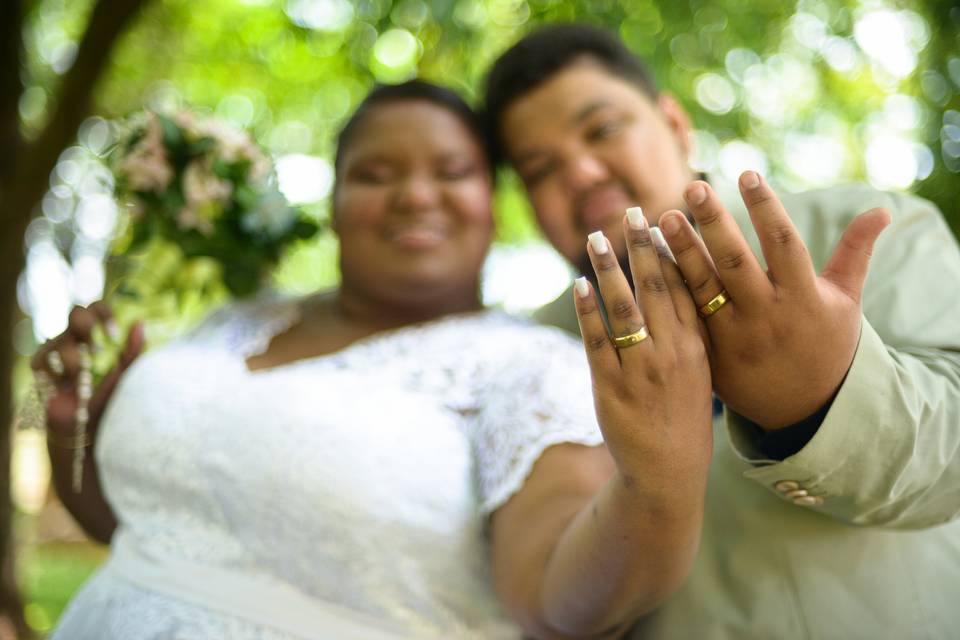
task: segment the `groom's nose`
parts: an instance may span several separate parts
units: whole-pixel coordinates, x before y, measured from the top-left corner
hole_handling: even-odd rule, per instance
[[[566,186],[571,195],[577,194],[607,180],[610,174],[602,160],[593,154],[589,153],[581,153],[566,160],[563,173]]]

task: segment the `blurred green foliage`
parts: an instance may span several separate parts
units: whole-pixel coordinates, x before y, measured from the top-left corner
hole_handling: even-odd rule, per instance
[[[126,34],[97,93],[97,112],[109,118],[147,105],[162,107],[189,102],[249,128],[274,154],[303,153],[330,157],[337,127],[375,81],[395,82],[416,74],[455,87],[474,100],[488,64],[523,33],[544,22],[580,20],[615,28],[630,47],[647,59],[661,85],[680,98],[700,132],[703,167],[717,169],[723,144],[741,139],[763,153],[770,175],[788,188],[799,189],[873,177],[878,186],[908,187],[940,204],[955,230],[960,230],[960,207],[957,203],[960,163],[960,11],[952,2],[820,0],[733,0],[676,2],[663,0],[358,0],[152,0],[132,30]],[[40,93],[48,91],[56,76],[52,70],[82,30],[91,0],[45,0],[35,3],[27,81],[34,105],[23,121],[27,129],[43,121]],[[870,175],[867,150],[880,131],[893,130],[898,140],[922,144],[928,152],[898,144],[873,150],[916,155]],[[501,236],[509,241],[535,234],[521,197],[500,198]],[[828,175],[815,156],[820,135],[839,143],[824,149]],[[326,216],[326,202],[313,205],[317,218]],[[857,32],[869,22],[875,34]],[[877,40],[886,42],[886,53],[877,51]]]
[[[149,0],[140,19],[122,38],[96,93],[96,113],[109,120],[146,106],[162,109],[189,103],[249,129],[273,155],[304,154],[330,159],[338,127],[375,81],[394,82],[416,75],[457,88],[474,103],[488,64],[522,34],[542,23],[579,20],[614,28],[632,49],[646,58],[660,84],[679,98],[696,124],[699,168],[721,173],[745,159],[761,162],[775,181],[792,190],[866,179],[881,187],[908,188],[938,203],[956,234],[960,232],[960,10],[952,0],[712,0],[268,0]],[[46,120],[60,74],[71,64],[94,0],[34,0],[25,26],[26,60],[20,104],[21,127],[28,136],[36,135]],[[277,280],[287,289],[306,291],[336,282],[335,243],[328,233],[292,251],[278,271]],[[63,578],[57,554],[29,552],[26,591],[30,606],[52,620],[80,578],[75,571]],[[500,239],[511,243],[539,235],[514,177],[507,175],[496,201]],[[318,222],[327,219],[327,200],[305,205]]]

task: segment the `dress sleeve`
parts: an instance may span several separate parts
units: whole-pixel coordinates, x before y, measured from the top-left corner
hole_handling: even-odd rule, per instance
[[[265,351],[272,338],[277,334],[288,328],[298,320],[300,315],[297,299],[271,290],[265,290],[250,299],[230,301],[212,312],[185,336],[185,340],[195,344],[218,347],[247,357]]]
[[[481,512],[485,517],[502,505],[522,487],[535,462],[548,447],[562,443],[574,443],[592,446],[602,444],[603,438],[596,421],[588,365],[581,345],[571,337],[554,328],[521,325],[497,338],[491,350],[504,356],[491,358],[479,378],[477,411],[471,426],[471,440],[478,483]]]
[[[788,480],[820,499],[814,509],[849,524],[904,529],[932,527],[960,516],[960,324],[960,250],[938,211],[931,203],[910,196],[888,195],[884,204],[893,215],[893,222],[877,241],[863,300],[864,316],[859,344],[850,370],[817,433],[803,449],[782,461],[767,460],[756,448],[739,416],[727,412],[728,428],[735,451],[755,467],[743,474],[786,499],[775,487]]]

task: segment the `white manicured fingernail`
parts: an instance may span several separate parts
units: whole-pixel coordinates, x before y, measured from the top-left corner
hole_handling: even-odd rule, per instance
[[[642,230],[646,225],[645,217],[641,208],[639,207],[631,207],[626,210],[626,214],[629,226],[635,230]]]
[[[105,324],[106,330],[108,335],[113,342],[119,342],[121,336],[119,328],[115,321],[112,319],[108,319]]]
[[[608,249],[608,245],[605,237],[602,231],[596,231],[588,235],[588,240],[595,253],[598,255],[603,255],[607,253]]]
[[[589,286],[586,277],[579,277],[574,280],[574,288],[576,293],[578,297],[583,298],[587,297],[589,294]]]
[[[650,235],[654,246],[660,255],[675,261],[675,259],[669,246],[666,242],[664,237],[659,227],[653,227],[650,231]]]

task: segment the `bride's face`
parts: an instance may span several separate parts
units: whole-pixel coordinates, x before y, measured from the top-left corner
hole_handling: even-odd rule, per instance
[[[344,284],[389,297],[428,295],[432,293],[467,293],[466,288],[476,289],[482,264],[492,238],[492,181],[484,149],[469,128],[452,111],[425,100],[410,99],[376,106],[366,113],[343,153],[333,205],[335,227],[340,239],[340,262]]]

